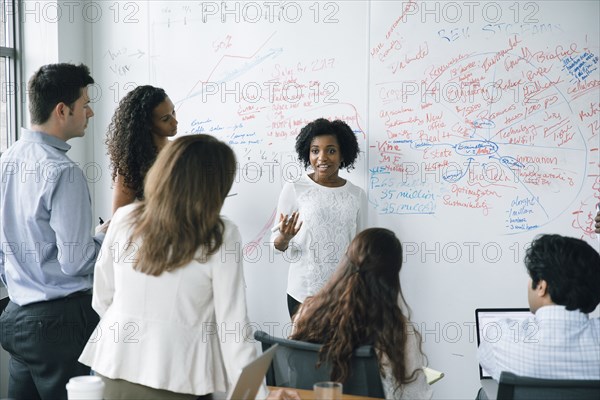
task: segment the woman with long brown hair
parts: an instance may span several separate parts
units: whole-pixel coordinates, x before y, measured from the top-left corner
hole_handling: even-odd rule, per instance
[[[323,344],[320,356],[321,361],[327,360],[332,366],[331,380],[344,382],[350,374],[350,361],[354,350],[359,346],[369,344],[373,345],[379,357],[382,382],[387,399],[429,399],[432,394],[423,371],[424,357],[421,351],[421,336],[413,329],[403,308],[405,304],[400,285],[399,274],[402,264],[402,245],[391,230],[380,228],[370,228],[361,232],[354,238],[333,277],[317,294],[304,302],[295,320],[293,339]]]
[[[79,360],[90,366],[106,383],[105,399],[195,399],[199,396],[225,391],[229,382],[235,382],[240,370],[257,355],[255,346],[244,338],[249,322],[247,317],[240,234],[236,225],[219,214],[234,179],[236,160],[232,149],[224,143],[208,135],[183,136],[166,145],[149,171],[144,188],[144,200],[119,208],[113,218],[95,268],[93,307],[102,318]],[[262,387],[261,398],[266,396],[266,387]]]

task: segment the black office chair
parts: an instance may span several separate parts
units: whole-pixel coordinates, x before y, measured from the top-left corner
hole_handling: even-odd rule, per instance
[[[596,400],[600,399],[600,380],[566,380],[542,379],[519,376],[509,372],[503,371],[500,376],[497,396],[497,400],[528,400],[532,399],[555,400]]]
[[[8,304],[10,300],[8,296],[7,297],[0,299],[0,316]]]
[[[261,342],[263,352],[274,344],[280,344],[267,374],[267,385],[313,390],[313,383],[330,380],[331,367],[325,362],[317,369],[318,355],[322,345],[311,343],[274,337],[262,331],[257,331],[254,335],[255,339]],[[343,392],[347,394],[379,398],[385,398],[379,370],[378,360],[374,348],[370,346],[362,346],[355,350],[351,368],[351,373],[347,381],[343,383]]]

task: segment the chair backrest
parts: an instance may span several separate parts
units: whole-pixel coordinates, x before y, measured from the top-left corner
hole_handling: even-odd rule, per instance
[[[8,296],[4,298],[1,298],[0,301],[0,316],[8,304],[10,300]]]
[[[267,385],[313,390],[313,383],[330,380],[331,367],[325,362],[317,369],[319,353],[322,345],[288,339],[278,338],[258,330],[254,335],[255,339],[261,342],[263,351],[277,343],[279,347],[267,376]],[[385,398],[381,380],[377,356],[372,346],[361,346],[355,350],[353,355],[350,376],[343,384],[343,392],[347,394],[380,398]]]
[[[544,379],[525,377],[519,376],[509,372],[503,371],[500,376],[497,396],[497,400],[518,400],[525,399],[562,400],[576,399],[579,400],[596,400],[600,399],[600,380],[566,380]]]

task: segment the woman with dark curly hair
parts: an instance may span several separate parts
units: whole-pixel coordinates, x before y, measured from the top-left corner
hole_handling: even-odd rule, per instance
[[[168,138],[174,136],[177,132],[177,123],[174,106],[172,102],[163,89],[147,85],[137,87],[131,91],[121,100],[109,126],[106,142],[111,164],[114,187],[112,211],[134,201],[143,199],[143,183],[147,172],[154,162],[158,153],[168,143]]]
[[[411,327],[408,317],[408,312],[404,312],[405,304],[401,289],[399,275],[402,264],[402,245],[392,231],[382,228],[370,228],[361,232],[354,238],[334,275],[315,296],[307,298],[296,315],[292,339],[324,344],[320,353],[320,362],[328,361],[332,367],[331,381],[345,382],[350,374],[350,362],[353,351],[360,346],[368,344],[373,345],[379,357],[380,372],[386,399],[431,399],[432,393],[422,369],[426,362],[421,351],[421,335]]]
[[[299,159],[306,169],[310,164],[313,172],[302,176],[295,182],[289,182],[285,184],[280,195],[277,210],[278,220],[271,238],[275,248],[280,251],[285,251],[290,248],[292,261],[289,269],[287,295],[289,314],[292,315],[305,298],[318,292],[332,275],[340,259],[355,234],[366,226],[366,195],[364,190],[339,176],[339,168],[352,169],[359,152],[359,147],[355,134],[345,122],[338,120],[332,121],[320,118],[302,128],[296,140],[295,148]]]

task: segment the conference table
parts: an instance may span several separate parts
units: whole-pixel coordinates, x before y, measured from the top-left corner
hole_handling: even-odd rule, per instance
[[[315,398],[313,390],[293,389],[289,390],[295,390],[299,393],[301,400],[321,400]],[[342,394],[341,400],[377,400],[376,398],[363,396],[359,396],[346,394]],[[268,386],[269,390],[284,389],[288,389],[290,388],[285,388],[270,386]]]

